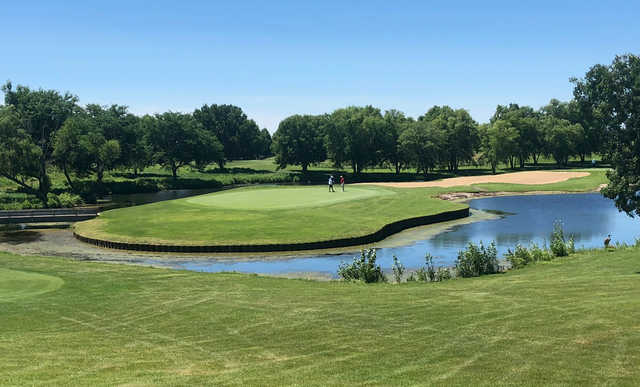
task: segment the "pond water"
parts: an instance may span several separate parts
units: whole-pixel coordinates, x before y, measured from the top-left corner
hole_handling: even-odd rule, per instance
[[[611,234],[613,242],[634,243],[636,238],[640,237],[640,221],[617,211],[612,201],[596,193],[584,194],[534,195],[512,196],[476,199],[470,202],[471,209],[500,213],[499,218],[453,226],[425,239],[411,242],[403,246],[377,249],[378,261],[384,270],[390,270],[394,254],[408,269],[423,266],[425,253],[429,252],[434,256],[436,265],[453,266],[458,252],[470,242],[478,243],[482,241],[486,244],[495,240],[500,257],[518,243],[526,246],[532,241],[540,245],[547,243],[555,220],[563,222],[566,236],[573,234],[577,248],[601,247],[607,234]],[[339,264],[344,261],[351,261],[358,252],[344,254],[301,256],[286,258],[271,257],[257,260],[238,261],[202,259],[184,260],[171,262],[167,261],[149,260],[145,263],[195,271],[209,272],[230,271],[271,274],[304,273],[320,273],[326,276],[335,276]]]

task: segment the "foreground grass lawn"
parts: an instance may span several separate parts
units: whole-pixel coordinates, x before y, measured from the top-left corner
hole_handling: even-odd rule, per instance
[[[158,385],[223,384],[227,385],[432,384],[489,385],[500,384],[590,384],[639,385],[640,374],[640,249],[613,252],[593,251],[499,275],[434,284],[361,284],[278,279],[236,274],[208,274],[141,267],[0,254],[0,289],[13,297],[0,297],[0,385],[113,385],[117,384]],[[42,293],[23,294],[20,282],[7,283],[9,270],[22,273],[21,280],[31,276]]]
[[[444,188],[421,188],[407,189],[361,185],[347,185],[346,192],[341,192],[338,184],[335,193],[329,193],[326,186],[292,186],[245,188],[231,190],[206,195],[108,211],[96,219],[76,224],[76,231],[83,236],[113,241],[137,243],[200,245],[266,244],[311,242],[366,235],[377,231],[386,224],[408,218],[433,214],[463,208],[467,205],[434,198],[441,193],[456,191],[591,191],[606,181],[605,170],[592,169],[589,176],[546,185],[500,184],[479,184],[471,186]]]

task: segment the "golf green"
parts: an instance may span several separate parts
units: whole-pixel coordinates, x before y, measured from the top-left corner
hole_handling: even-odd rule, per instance
[[[0,302],[14,301],[14,300],[26,298],[56,290],[62,286],[64,282],[61,278],[53,276],[41,274],[0,268]]]
[[[393,195],[395,191],[374,189],[364,186],[350,187],[343,192],[339,188],[334,192],[329,192],[327,187],[282,187],[267,189],[237,190],[232,190],[219,193],[198,196],[186,199],[187,203],[221,208],[246,210],[247,209],[266,210],[324,206],[352,200],[359,200],[381,195]]]
[[[306,243],[364,236],[378,231],[387,224],[413,217],[425,216],[453,210],[464,209],[467,205],[435,199],[433,190],[417,189],[402,189],[363,185],[349,187],[344,191],[328,192],[327,186],[287,187],[252,187],[235,189],[194,197],[108,211],[104,212],[96,219],[76,224],[75,229],[78,236],[112,242],[175,245],[246,245]]]

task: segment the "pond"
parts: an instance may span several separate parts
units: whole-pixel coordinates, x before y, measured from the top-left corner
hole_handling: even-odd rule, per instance
[[[380,248],[377,252],[378,261],[385,270],[390,270],[394,254],[408,268],[418,268],[424,264],[424,255],[428,252],[434,256],[436,265],[453,266],[458,252],[470,242],[478,243],[482,241],[486,244],[495,240],[500,257],[518,243],[526,245],[533,241],[539,245],[547,243],[555,220],[562,221],[566,235],[574,235],[576,248],[601,247],[607,234],[611,234],[613,242],[634,243],[636,238],[640,237],[640,221],[617,211],[612,201],[596,193],[583,194],[523,195],[475,199],[470,201],[470,207],[475,210],[500,214],[493,219],[452,226],[426,238],[405,243],[403,246]],[[148,260],[144,263],[196,271],[208,272],[231,271],[268,274],[307,273],[319,273],[324,276],[335,277],[340,262],[352,260],[359,253],[352,253],[312,255],[289,257],[271,257],[262,259],[241,261],[199,259],[175,261]]]

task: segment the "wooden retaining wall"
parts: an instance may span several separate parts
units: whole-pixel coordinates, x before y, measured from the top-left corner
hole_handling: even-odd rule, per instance
[[[83,242],[106,248],[137,251],[156,252],[201,253],[226,253],[296,251],[336,248],[368,244],[377,242],[391,235],[409,228],[468,217],[470,213],[468,208],[458,210],[448,211],[432,215],[410,218],[388,224],[375,232],[364,236],[314,242],[300,243],[243,245],[173,245],[118,242],[95,239],[80,235],[74,231],[74,237]]]

